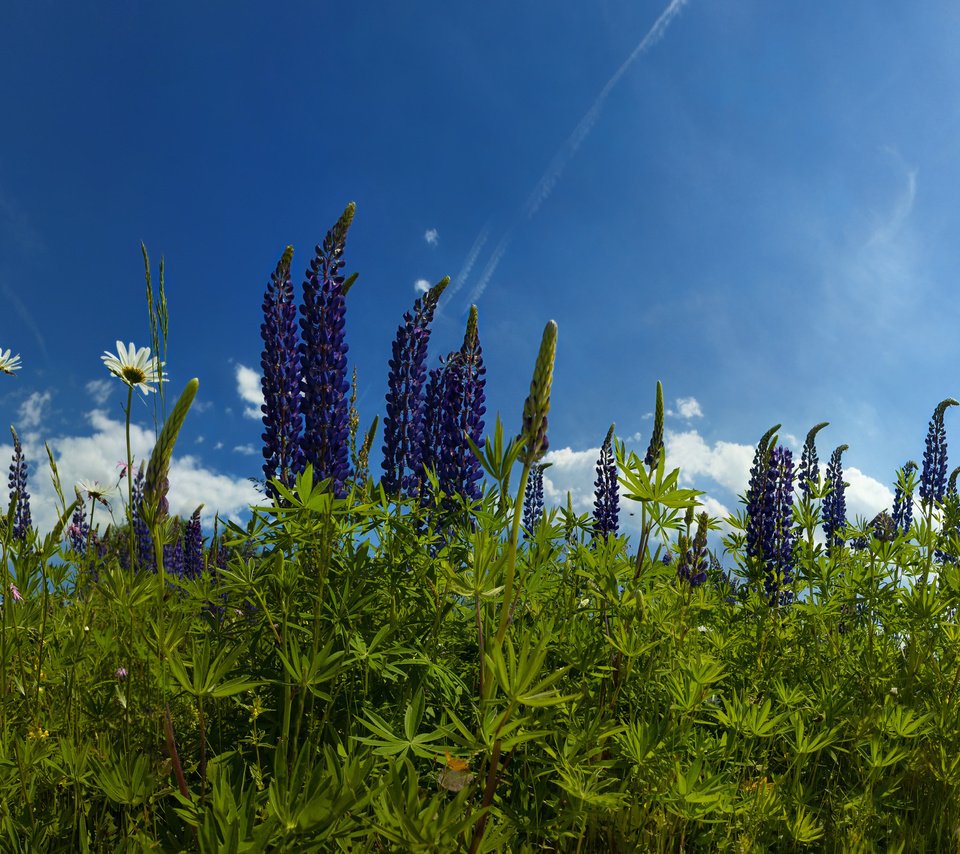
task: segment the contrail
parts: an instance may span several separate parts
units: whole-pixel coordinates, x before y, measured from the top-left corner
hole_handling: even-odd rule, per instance
[[[490,227],[488,222],[478,234],[467,256],[461,269],[449,290],[447,296],[447,300],[455,293],[466,283],[479,255],[489,236]]]
[[[521,210],[528,220],[532,218],[552,192],[566,167],[584,141],[589,135],[599,118],[604,103],[615,86],[634,62],[661,39],[672,21],[689,0],[671,0],[654,24],[607,82],[567,139],[554,156],[545,172],[531,192]],[[520,222],[518,215],[502,237],[474,289],[470,301],[476,303],[488,285]]]

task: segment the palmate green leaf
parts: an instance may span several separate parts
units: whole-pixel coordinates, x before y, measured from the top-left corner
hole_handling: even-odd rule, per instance
[[[524,635],[518,655],[511,639],[506,637],[502,646],[493,646],[492,653],[485,653],[484,657],[504,694],[510,702],[530,706],[541,707],[557,705],[568,701],[579,695],[561,696],[551,687],[570,670],[571,664],[555,671],[540,681],[536,681],[547,654],[550,639],[550,635],[543,636],[536,647],[531,647],[530,635]]]
[[[172,674],[186,693],[198,698],[225,698],[254,688],[262,684],[243,676],[226,679],[227,674],[234,668],[239,657],[245,650],[245,645],[239,643],[231,648],[222,648],[213,657],[209,638],[205,637],[199,640],[194,639],[192,645],[192,654],[189,660],[185,662],[176,650],[171,651],[168,663]]]
[[[639,457],[633,451],[625,458],[618,447],[617,463],[619,474],[618,481],[624,488],[623,496],[636,501],[657,503],[665,507],[676,509],[684,509],[697,506],[696,497],[705,493],[697,490],[677,487],[680,471],[679,467],[665,475],[665,454],[660,454],[653,480]]]
[[[373,747],[376,754],[384,756],[399,756],[406,757],[409,752],[421,758],[434,759],[441,751],[438,743],[449,738],[451,734],[450,726],[440,726],[427,733],[419,733],[425,709],[425,700],[422,690],[418,689],[405,709],[404,718],[404,737],[396,736],[391,726],[379,714],[367,710],[365,718],[357,718],[358,722],[372,732],[374,736],[350,736],[353,741]]]
[[[286,652],[277,651],[286,672],[298,686],[309,691],[321,699],[330,700],[329,695],[319,689],[320,685],[336,678],[354,659],[345,659],[345,650],[333,650],[334,642],[332,638],[315,656],[302,651],[290,631],[287,638]]]

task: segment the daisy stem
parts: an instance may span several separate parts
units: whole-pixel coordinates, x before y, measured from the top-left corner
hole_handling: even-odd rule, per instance
[[[126,476],[128,485],[128,494],[127,511],[129,552],[131,573],[135,569],[135,542],[134,521],[132,499],[132,458],[130,434],[131,406],[132,402],[133,386],[128,384],[128,396],[125,411],[126,444],[127,458]]]

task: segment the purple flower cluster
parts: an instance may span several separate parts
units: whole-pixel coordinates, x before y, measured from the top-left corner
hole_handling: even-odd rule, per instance
[[[14,450],[8,482],[9,489],[10,505],[14,507],[13,530],[13,538],[24,543],[28,538],[32,525],[27,478],[28,473],[26,461],[18,435],[12,426],[11,433],[13,438]]]
[[[204,549],[200,516],[202,504],[194,512],[185,527],[183,535],[184,546],[183,565],[183,574],[186,579],[196,579],[201,576],[204,568]]]
[[[86,519],[86,512],[84,503],[80,501],[77,505],[72,516],[70,525],[67,530],[69,540],[72,549],[76,552],[81,555],[85,554],[89,529]]]
[[[525,490],[522,523],[526,536],[531,535],[543,517],[544,513],[543,478],[543,473],[549,464],[536,464],[531,467]]]
[[[597,478],[595,482],[594,521],[594,535],[606,539],[617,535],[619,524],[619,496],[616,464],[613,449],[613,437],[615,425],[611,425],[600,450],[600,455],[596,466]]]
[[[947,445],[944,421],[944,412],[948,406],[959,405],[957,401],[952,399],[946,399],[938,405],[928,426],[920,484],[920,497],[922,502],[929,504],[942,500],[946,486],[947,468]]]
[[[145,482],[144,468],[142,463],[134,479],[132,485],[133,515],[133,523],[137,546],[137,552],[140,568],[156,571],[155,557],[153,549],[153,541],[146,522],[143,517],[142,506],[144,496]]]
[[[322,244],[318,244],[304,283],[300,322],[302,339],[299,345],[304,418],[301,445],[304,464],[313,464],[315,481],[329,479],[334,496],[343,497],[350,474],[349,459],[349,381],[347,375],[344,278],[341,274],[346,236],[356,207],[351,203],[336,224],[327,234]]]
[[[821,422],[813,427],[808,433],[802,450],[801,461],[797,473],[797,486],[800,492],[809,499],[812,495],[813,486],[819,481],[819,461],[815,444],[816,434],[822,429],[828,426],[829,422]]]
[[[793,528],[793,453],[781,446],[773,447],[777,437],[772,437],[779,424],[762,438],[755,455],[747,497],[748,508],[747,555],[762,565],[765,590],[770,602],[774,604],[787,604],[793,595],[788,589],[793,577],[795,534]]]
[[[679,579],[687,583],[695,589],[707,580],[708,554],[706,546],[709,516],[705,511],[697,517],[697,529],[692,544],[688,541],[688,534],[681,534],[678,539],[678,550],[680,558],[677,568],[677,575]]]
[[[843,471],[841,461],[841,455],[850,446],[843,444],[835,449],[827,466],[826,479],[829,490],[823,501],[823,527],[828,549],[839,546],[843,542],[842,533],[846,523],[845,483],[843,479]]]
[[[479,446],[484,425],[485,401],[485,370],[478,335],[476,306],[472,306],[463,344],[459,352],[452,353],[436,368],[430,371],[424,401],[424,427],[421,464],[435,468],[441,491],[448,496],[457,493],[475,501],[480,495],[479,483],[482,473],[479,461],[470,449],[467,438]]]
[[[427,348],[431,332],[430,327],[441,294],[449,283],[449,278],[445,278],[415,301],[413,310],[404,314],[404,323],[398,327],[389,364],[388,387],[384,425],[384,439],[381,483],[386,493],[391,496],[412,495],[419,491],[422,480],[422,463],[424,439],[424,388],[426,377]],[[434,398],[440,393],[435,389]]]
[[[268,284],[263,301],[264,323],[260,326],[264,346],[261,359],[262,375],[261,384],[264,400],[262,407],[264,428],[263,468],[268,496],[277,498],[271,481],[276,478],[286,487],[292,487],[296,476],[302,469],[300,394],[301,377],[295,297],[290,272],[293,248],[288,246]]]
[[[911,476],[918,468],[916,461],[908,460],[903,467],[903,474],[902,481],[905,488],[901,488],[899,477],[895,490],[893,510],[893,521],[897,528],[904,534],[908,533],[912,523],[913,505],[913,492],[911,486]]]

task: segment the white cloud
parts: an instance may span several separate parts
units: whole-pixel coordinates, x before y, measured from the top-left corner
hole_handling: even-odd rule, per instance
[[[676,414],[683,418],[688,420],[697,417],[703,417],[703,413],[699,403],[694,397],[680,398],[676,400]]]
[[[214,450],[219,450],[223,448],[225,444],[221,441],[217,441],[214,446]]]
[[[19,424],[22,429],[29,430],[38,426],[43,419],[47,406],[52,398],[52,394],[49,390],[44,392],[35,392],[30,395],[19,405]]]
[[[427,244],[433,246],[437,245],[439,238],[439,231],[435,228],[431,228],[425,231],[424,238]]]
[[[107,379],[99,379],[88,382],[85,386],[86,392],[92,397],[95,404],[102,406],[108,399],[114,387],[114,383]]]
[[[257,454],[257,449],[250,443],[245,444],[236,446],[232,449],[236,452],[244,455],[251,456]]]
[[[59,436],[49,439],[65,498],[68,504],[74,499],[74,486],[80,481],[96,480],[112,487],[119,485],[122,492],[114,491],[109,498],[114,522],[123,521],[126,481],[119,481],[118,461],[126,459],[125,422],[110,417],[104,410],[94,409],[84,416],[92,431],[88,434]],[[203,502],[202,520],[211,525],[215,513],[239,521],[249,505],[259,503],[260,497],[248,479],[232,477],[215,472],[192,455],[179,455],[175,449],[171,465],[169,502],[172,513],[187,517]],[[23,444],[29,467],[28,482],[34,525],[42,532],[50,531],[56,520],[56,498],[43,440],[33,433]],[[154,430],[131,422],[130,439],[135,468],[151,454],[155,440]],[[0,458],[11,458],[12,446],[0,446]],[[110,514],[101,507],[97,513],[104,525],[110,521]]]
[[[885,509],[892,513],[894,495],[892,491],[880,482],[865,474],[855,467],[843,470],[843,480],[849,484],[846,488],[844,493],[848,519],[852,524],[859,515],[870,521],[878,513]],[[826,467],[821,467],[824,474]]]
[[[238,394],[245,403],[249,404],[244,410],[244,416],[256,420],[262,420],[262,412],[261,407],[264,402],[261,385],[261,375],[254,370],[238,363],[235,372]]]
[[[429,281],[421,278],[417,280],[414,284],[414,289],[416,293],[420,294],[424,294],[428,292],[431,286]]]
[[[706,476],[735,495],[745,493],[749,480],[749,473],[755,450],[753,446],[721,441],[717,441],[712,447],[694,430],[675,433],[668,430],[665,434],[666,462],[668,469],[681,468],[681,482],[687,485],[693,484],[697,476]]]

